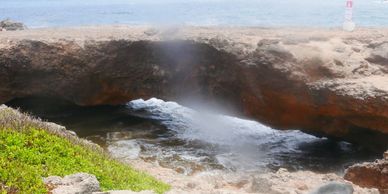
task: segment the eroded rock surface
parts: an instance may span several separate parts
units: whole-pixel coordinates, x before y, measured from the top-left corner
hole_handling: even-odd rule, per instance
[[[0,21],[0,31],[6,30],[4,31],[9,31],[24,30],[28,28],[23,24],[24,23],[14,21],[9,19],[5,19],[5,20]]]
[[[388,151],[384,153],[384,158],[381,160],[377,160],[373,162],[367,162],[359,164],[356,164],[350,167],[346,170],[344,178],[354,183],[363,187],[372,188],[378,188],[382,194],[388,194]]]
[[[344,183],[338,182],[330,182],[321,186],[314,191],[309,194],[353,194],[354,190],[351,184]]]
[[[194,193],[218,194],[220,193],[237,194],[246,194],[250,193],[265,194],[310,194],[325,185],[331,182],[335,182],[339,184],[349,185],[346,187],[353,187],[354,191],[353,194],[377,194],[379,193],[377,189],[362,188],[358,186],[346,181],[341,177],[333,173],[323,174],[316,173],[309,171],[304,171],[290,172],[285,169],[281,168],[276,172],[240,172],[210,171],[198,173],[190,176],[183,175],[178,173],[172,169],[166,169],[154,163],[148,163],[141,160],[136,161],[131,161],[131,163],[135,168],[143,170],[159,179],[164,181],[172,186],[171,190],[166,193],[171,194]]]
[[[56,194],[92,194],[92,193],[100,191],[100,186],[98,181],[96,177],[93,175],[85,173],[75,173],[77,174],[68,175],[62,178],[57,176],[52,176],[45,178],[44,179],[44,183],[50,188],[52,188],[49,193]]]
[[[186,105],[190,102],[202,103],[253,118],[266,124],[281,129],[299,129],[313,134],[328,136],[371,145],[388,146],[388,59],[387,52],[388,30],[364,29],[351,33],[334,30],[312,29],[303,30],[289,29],[233,28],[203,28],[197,27],[175,28],[171,30],[157,30],[144,27],[127,27],[119,26],[58,29],[46,29],[15,32],[4,32],[0,34],[0,104],[21,97],[39,96],[61,98],[80,105],[122,104],[134,99],[156,97],[166,100],[174,100]]]

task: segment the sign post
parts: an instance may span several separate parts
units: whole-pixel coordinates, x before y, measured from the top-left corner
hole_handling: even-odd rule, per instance
[[[353,21],[353,0],[347,0],[346,2],[345,19],[344,23],[343,24],[343,30],[348,31],[353,31],[355,28],[355,23]]]

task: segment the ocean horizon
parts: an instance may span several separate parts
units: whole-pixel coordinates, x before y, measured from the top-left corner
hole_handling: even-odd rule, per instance
[[[304,0],[258,0],[252,1],[212,0],[208,1],[200,0],[191,0],[187,1],[169,0],[154,1],[148,0],[113,0],[109,1],[99,0],[85,0],[81,1],[71,0],[0,0],[0,19],[8,18],[23,22],[30,28],[79,26],[92,25],[113,25],[117,24],[136,25],[157,25],[164,24],[206,26],[252,26],[275,27],[288,26],[311,27],[341,27],[344,20],[346,1],[342,0],[322,1],[321,2]],[[388,26],[388,2],[384,0],[355,0],[354,5],[354,20],[357,26],[372,27]]]

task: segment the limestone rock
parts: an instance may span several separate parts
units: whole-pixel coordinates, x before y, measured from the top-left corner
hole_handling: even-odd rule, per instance
[[[24,23],[14,21],[9,19],[4,19],[6,20],[0,21],[0,29],[6,29],[4,30],[9,31],[24,30],[28,28],[23,24]]]
[[[44,182],[49,188],[53,188],[51,191],[52,194],[91,194],[94,192],[100,191],[100,188],[99,183],[95,176],[90,174],[84,173],[75,173],[77,174],[68,175],[62,178],[57,176],[52,176],[45,178],[44,177]]]
[[[146,34],[148,36],[153,36],[159,33],[159,30],[158,30],[154,28],[150,28],[146,30],[145,29],[144,34]]]
[[[377,188],[380,192],[384,194],[388,193],[388,165],[387,152],[384,153],[384,158],[380,160],[377,160],[373,162],[367,162],[351,166],[346,170],[344,178],[362,187],[373,188]]]
[[[353,194],[354,190],[351,184],[342,183],[338,182],[330,182],[328,183],[323,185],[318,188],[314,191],[309,194]]]
[[[214,107],[222,107],[223,111],[245,115],[277,129],[298,129],[311,134],[345,140],[371,146],[388,146],[388,68],[386,64],[387,30],[363,29],[353,33],[344,33],[334,30],[311,30],[236,28],[180,28],[178,40],[171,38],[172,31],[166,34],[172,39],[165,40],[162,32],[156,33],[143,28],[114,29],[102,28],[93,28],[50,30],[23,31],[10,37],[7,33],[0,33],[0,104],[13,99],[34,96],[58,98],[84,106],[115,104],[124,104],[131,100],[155,97],[166,100],[170,100],[191,106],[186,102],[193,100]],[[360,50],[354,51],[354,46]]]
[[[43,179],[45,180],[43,180],[46,185],[50,185],[54,186],[57,185],[61,185],[62,183],[62,177],[56,176],[52,176],[48,177]]]
[[[368,61],[374,63],[379,64],[383,66],[385,66],[385,70],[388,70],[388,43],[382,43],[384,44],[370,45],[373,49],[372,53],[371,53],[370,57],[367,58]]]
[[[271,187],[272,185],[267,179],[257,178],[251,182],[250,191],[254,193],[272,193],[272,189]]]

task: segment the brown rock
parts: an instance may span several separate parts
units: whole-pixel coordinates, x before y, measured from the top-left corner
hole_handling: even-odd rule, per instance
[[[357,164],[350,167],[346,170],[344,178],[362,187],[373,188],[377,188],[382,194],[388,193],[388,159],[386,158],[385,158],[381,160],[377,160],[373,162],[368,162],[360,164]]]
[[[305,183],[301,182],[296,182],[295,185],[295,187],[299,190],[305,191],[303,190],[308,190],[308,187]]]
[[[190,107],[190,100],[225,109],[236,114],[243,114],[276,128],[283,129],[299,129],[312,134],[327,136],[370,145],[388,146],[388,66],[384,64],[387,56],[383,53],[388,32],[368,29],[346,34],[333,30],[291,30],[230,28],[226,29],[210,28],[182,28],[173,35],[178,40],[164,40],[161,34],[147,35],[143,33],[147,29],[128,28],[108,28],[92,28],[20,31],[12,34],[5,32],[0,34],[0,104],[13,99],[34,96],[59,98],[84,106],[108,104],[122,104],[134,99],[155,97],[167,100],[174,100]],[[361,50],[356,55],[352,48],[356,46]],[[367,68],[360,68],[364,64],[368,64]],[[370,40],[374,41],[372,46]]]

